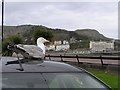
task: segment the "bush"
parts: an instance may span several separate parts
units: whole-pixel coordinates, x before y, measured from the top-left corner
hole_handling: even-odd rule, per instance
[[[37,40],[37,38],[42,37],[46,39],[51,41],[52,37],[53,39],[53,34],[50,30],[43,28],[41,29],[37,29],[34,33],[33,35],[35,44]]]
[[[20,36],[16,35],[12,35],[14,36],[11,36],[5,39],[4,40],[2,43],[2,55],[5,56],[11,56],[13,52],[7,49],[8,44],[13,44],[11,45],[19,44],[23,43],[23,37],[19,35]]]
[[[10,36],[9,39],[10,42],[8,43],[15,44],[22,44],[23,42],[23,37],[19,35],[13,35],[15,36]]]

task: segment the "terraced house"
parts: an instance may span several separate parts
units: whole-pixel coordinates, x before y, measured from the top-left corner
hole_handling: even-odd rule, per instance
[[[110,50],[114,50],[114,40],[108,42],[106,41],[90,41],[90,49],[93,51],[99,51]]]
[[[51,44],[46,47],[47,50],[62,51],[71,49],[70,48],[70,46],[68,41],[64,40],[62,41],[55,41],[51,43]]]

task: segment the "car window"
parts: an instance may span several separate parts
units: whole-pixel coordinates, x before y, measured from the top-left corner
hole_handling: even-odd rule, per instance
[[[45,77],[48,84],[49,88],[106,88],[103,84],[88,74],[84,73],[44,73],[43,76]]]
[[[5,88],[48,88],[46,83],[44,79],[40,73],[3,73],[2,78],[2,87]]]
[[[2,80],[2,87],[5,88],[106,88],[105,85],[100,82],[88,74],[86,73],[3,73]]]

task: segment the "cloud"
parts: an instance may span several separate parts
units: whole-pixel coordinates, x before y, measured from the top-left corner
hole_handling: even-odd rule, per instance
[[[117,3],[109,2],[80,2],[78,3],[74,2],[63,2],[59,3],[55,2],[38,2],[40,3],[32,2],[34,3],[28,2],[25,3],[21,2],[6,2],[5,7],[5,25],[12,25],[27,24],[31,24],[44,25],[53,28],[61,28],[69,30],[73,30],[85,28],[92,28],[98,30],[98,31],[106,36],[116,38],[118,37],[118,15],[117,8],[118,10]]]
[[[6,2],[118,2],[120,0],[18,0],[20,1],[16,0],[6,0]]]

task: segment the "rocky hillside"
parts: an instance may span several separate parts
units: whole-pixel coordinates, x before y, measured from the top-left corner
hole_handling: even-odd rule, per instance
[[[83,30],[78,30],[74,31],[80,36],[83,36],[84,38],[84,36],[88,38],[88,39],[97,40],[109,40],[111,38],[108,38],[101,34],[96,30],[92,29],[81,29]]]
[[[96,30],[88,29],[81,29],[73,31],[69,31],[61,29],[57,29],[49,28],[41,25],[37,26],[39,25],[22,25],[20,26],[4,26],[4,38],[8,37],[9,36],[17,34],[22,34],[20,35],[24,36],[25,40],[27,37],[27,39],[31,39],[33,36],[33,34],[36,29],[40,29],[44,28],[52,31],[54,35],[53,41],[54,40],[62,40],[67,39],[65,40],[70,40],[70,38],[74,37],[75,39],[82,40],[110,40],[110,38],[108,38],[101,34]]]

